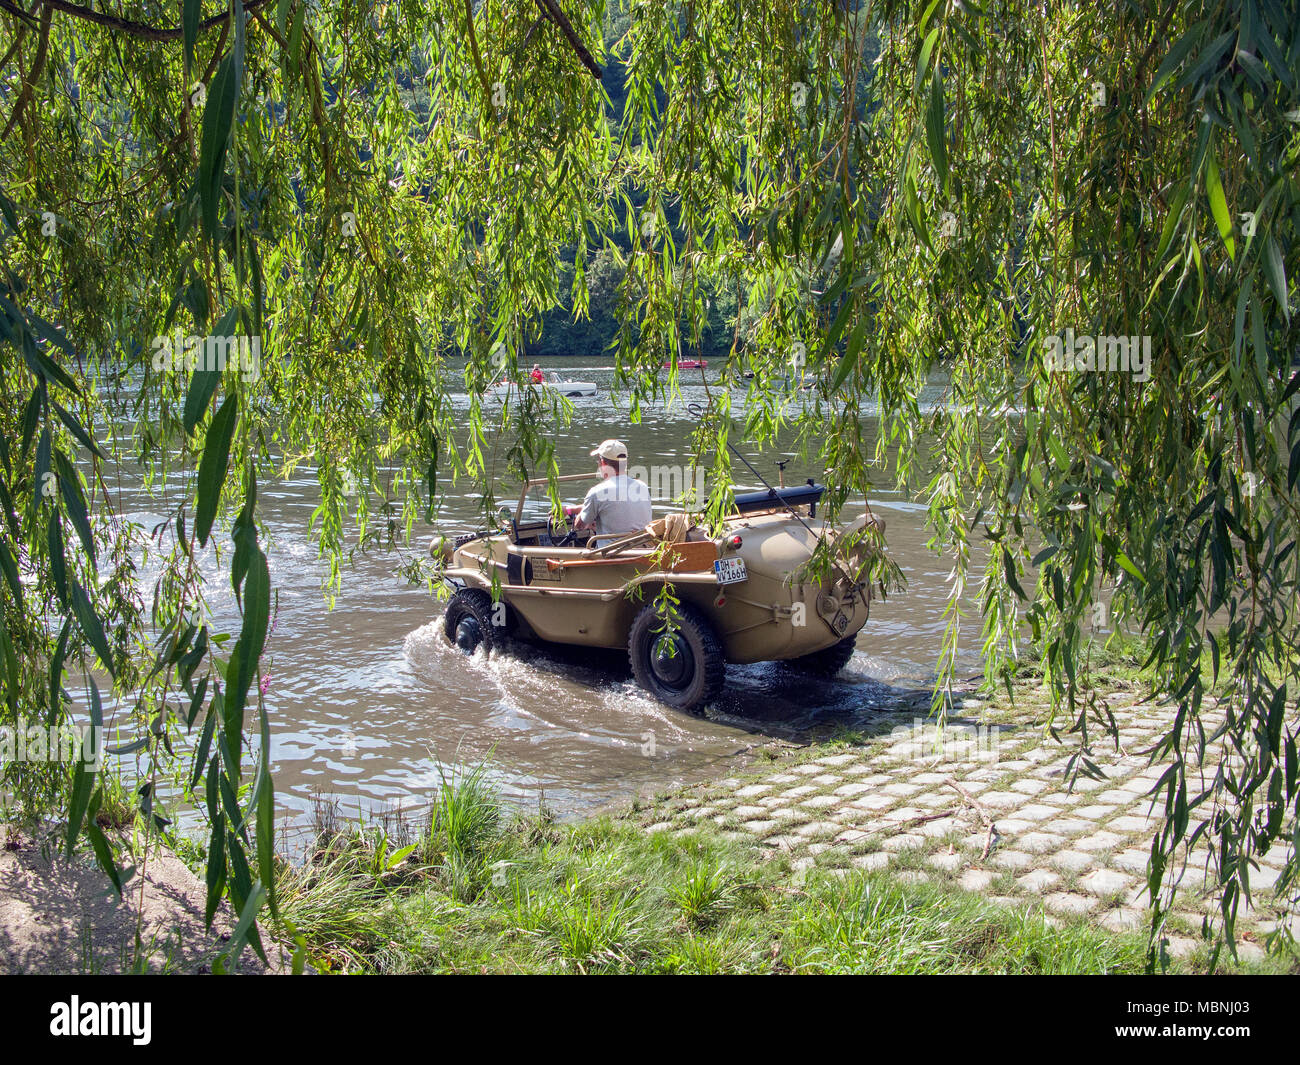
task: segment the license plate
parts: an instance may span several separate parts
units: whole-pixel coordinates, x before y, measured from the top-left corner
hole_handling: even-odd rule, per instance
[[[729,558],[714,560],[714,568],[718,583],[723,585],[745,581],[747,577],[746,564],[744,558],[733,557]]]

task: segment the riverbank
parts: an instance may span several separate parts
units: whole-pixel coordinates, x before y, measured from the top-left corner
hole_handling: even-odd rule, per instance
[[[1160,812],[1149,797],[1164,768],[1146,755],[1168,713],[1134,682],[1114,673],[1099,705],[1117,722],[1119,740],[1095,741],[1088,755],[1100,775],[1066,780],[1071,749],[1044,730],[1046,695],[1031,682],[1016,685],[1014,700],[964,691],[942,737],[917,703],[875,713],[871,728],[808,743],[760,747],[749,766],[723,779],[683,787],[574,824],[503,804],[480,766],[443,780],[422,823],[396,813],[364,824],[338,821],[324,802],[307,862],[278,864],[280,911],[303,939],[310,966],[321,972],[1137,973],[1147,969],[1146,855]],[[149,859],[142,921],[138,882],[119,906],[91,862],[47,861],[35,840],[21,839],[0,858],[0,928],[8,971],[127,971],[139,956],[152,971],[208,972],[232,926],[224,908],[211,935],[202,931],[202,853],[194,848]],[[1294,908],[1275,895],[1285,854],[1274,849],[1252,873],[1252,904],[1238,918],[1237,959],[1213,955],[1205,924],[1215,907],[1203,854],[1191,853],[1153,965],[1169,972],[1300,972]],[[245,949],[243,971],[262,969]]]
[[[1090,756],[1103,776],[1066,785],[1068,750],[1042,729],[1043,693],[1021,684],[1015,702],[966,695],[941,743],[921,711],[882,713],[872,730],[767,755],[740,775],[679,790],[573,826],[512,814],[500,806],[477,771],[443,784],[427,824],[327,830],[312,863],[285,871],[282,905],[322,969],[353,972],[746,972],[1106,973],[1143,971],[1147,963],[1146,852],[1157,817],[1148,794],[1164,769],[1144,756],[1166,711],[1123,683],[1103,700],[1119,727],[1120,744],[1095,744]],[[1286,934],[1296,915],[1273,896],[1284,855],[1272,851],[1252,878],[1253,904],[1238,920],[1238,960],[1220,954],[1217,971],[1297,972],[1300,958]],[[1209,972],[1213,956],[1202,925],[1213,905],[1198,854],[1191,854],[1174,908],[1161,932],[1155,968],[1173,972]]]

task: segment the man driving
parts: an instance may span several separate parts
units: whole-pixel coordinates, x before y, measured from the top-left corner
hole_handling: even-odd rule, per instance
[[[627,474],[628,450],[621,440],[607,439],[590,453],[598,459],[598,470],[603,480],[588,491],[576,518],[575,529],[593,529],[595,536],[624,535],[639,531],[652,521],[652,509],[649,489],[643,482]]]

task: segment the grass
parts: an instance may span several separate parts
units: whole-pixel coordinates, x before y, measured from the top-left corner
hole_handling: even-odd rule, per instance
[[[318,970],[339,972],[666,973],[1087,973],[1141,972],[1146,944],[1140,936],[1111,934],[1080,923],[1057,926],[939,885],[899,883],[887,874],[809,872],[797,878],[787,860],[705,828],[682,836],[648,834],[632,822],[606,817],[570,826],[510,815],[484,785],[481,773],[470,772],[441,786],[432,813],[410,852],[394,863],[385,832],[360,828],[331,835],[304,866],[282,870],[281,909],[306,941],[311,962]]]

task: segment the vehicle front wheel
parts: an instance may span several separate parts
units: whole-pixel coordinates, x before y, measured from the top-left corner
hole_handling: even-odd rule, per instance
[[[785,660],[782,665],[795,672],[826,677],[831,677],[839,673],[849,662],[855,649],[856,634],[818,651],[793,659]]]
[[[661,702],[680,710],[694,711],[719,696],[725,681],[725,658],[721,642],[707,620],[695,609],[686,605],[679,606],[675,624],[670,625],[659,614],[654,605],[647,605],[638,614],[631,627],[629,638],[629,660],[637,683]]]
[[[480,589],[462,589],[454,593],[449,602],[444,617],[444,631],[448,641],[470,656],[481,646],[489,653],[501,643],[500,627],[493,624],[494,614],[498,612],[489,594]]]

